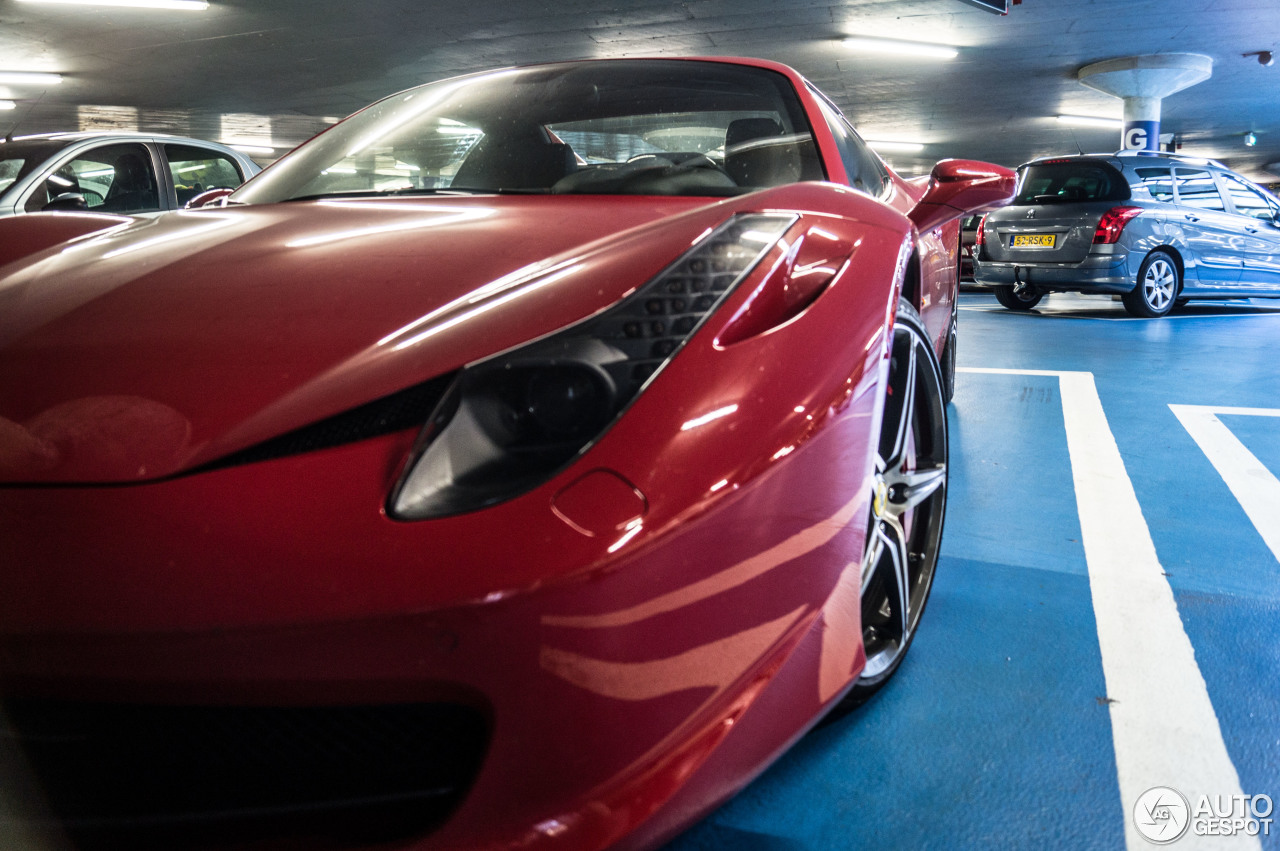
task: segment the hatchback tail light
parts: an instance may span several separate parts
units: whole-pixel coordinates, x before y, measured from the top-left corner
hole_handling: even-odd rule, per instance
[[[1112,208],[1103,214],[1097,226],[1093,239],[1093,244],[1112,244],[1116,243],[1127,223],[1142,212],[1144,208],[1128,206],[1119,206]]]
[[[980,219],[976,230],[974,248],[981,247],[984,243],[984,233],[985,223],[989,214],[984,214]]]

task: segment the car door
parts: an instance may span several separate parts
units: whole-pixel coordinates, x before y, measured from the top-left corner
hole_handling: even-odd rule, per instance
[[[56,161],[50,168],[46,176],[30,190],[23,202],[24,212],[39,212],[57,199],[82,196],[86,209],[97,212],[142,213],[155,212],[165,208],[164,195],[157,180],[153,156],[148,146],[140,142],[113,142],[80,149]]]
[[[1195,263],[1195,272],[1201,285],[1211,289],[1234,289],[1240,278],[1243,265],[1238,224],[1235,216],[1229,212],[1211,171],[1202,168],[1178,166],[1174,171],[1177,214],[1171,217],[1171,224],[1177,225],[1185,236],[1188,250]]]
[[[1225,194],[1237,219],[1243,253],[1242,289],[1264,291],[1269,294],[1280,294],[1280,223],[1280,204],[1235,174],[1219,173]]]

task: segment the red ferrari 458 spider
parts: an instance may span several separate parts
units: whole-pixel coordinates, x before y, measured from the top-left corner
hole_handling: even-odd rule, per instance
[[[200,208],[146,219],[52,212],[0,221],[0,669],[10,830],[32,841],[67,836],[79,847],[332,847],[584,849],[654,847],[730,796],[834,706],[863,700],[896,671],[913,637],[935,573],[945,510],[948,452],[945,408],[954,378],[959,217],[1007,202],[1013,172],[977,161],[941,161],[927,179],[903,180],[869,151],[832,103],[789,67],[756,60],[658,59],[552,64],[457,77],[390,96],[322,133],[232,193]]]

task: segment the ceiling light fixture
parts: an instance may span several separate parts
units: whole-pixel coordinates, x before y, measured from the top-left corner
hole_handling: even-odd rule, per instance
[[[954,59],[960,52],[954,47],[947,45],[858,36],[844,39],[843,45],[854,51],[888,55],[901,58],[926,58],[944,60]]]
[[[1256,134],[1252,132],[1249,132],[1244,135],[1243,140],[1245,145],[1251,147],[1255,146],[1257,142],[1257,138]]]
[[[62,82],[61,75],[50,73],[18,71],[0,71],[0,84],[25,85],[55,85]]]
[[[0,111],[8,110],[12,110],[16,108],[16,103],[11,100],[0,100]]]
[[[923,151],[925,146],[921,143],[903,140],[864,138],[863,141],[872,148],[878,151],[906,152],[911,153]]]
[[[1123,127],[1123,120],[1103,117],[1070,115],[1057,115],[1057,121],[1061,123],[1084,127],[1090,127],[1110,129],[1119,129]]]
[[[209,5],[205,0],[17,0],[18,2],[35,3],[41,3],[49,5],[81,5],[127,7],[164,10],[206,11]]]

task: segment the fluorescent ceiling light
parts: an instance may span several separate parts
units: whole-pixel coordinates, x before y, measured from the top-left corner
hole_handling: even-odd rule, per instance
[[[61,75],[52,73],[17,71],[0,71],[0,84],[27,85],[55,85],[62,82]]]
[[[864,138],[864,142],[877,151],[908,152],[913,153],[923,151],[924,147],[922,143],[900,140]]]
[[[151,9],[172,10],[203,11],[207,9],[209,4],[204,0],[18,0],[18,2],[37,3],[52,5],[82,5],[128,7]]]
[[[16,108],[16,103],[11,100],[0,100],[0,110],[12,110]]]
[[[1123,121],[1119,119],[1089,116],[1058,115],[1057,120],[1062,123],[1085,127],[1093,127],[1111,129],[1123,129]]]
[[[947,60],[955,58],[959,51],[954,47],[946,45],[866,37],[851,37],[844,39],[843,44],[851,50],[895,56],[905,58],[925,58]]]

